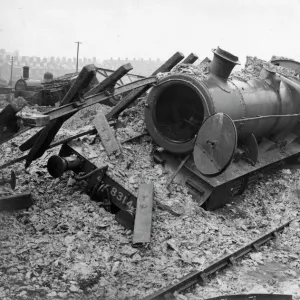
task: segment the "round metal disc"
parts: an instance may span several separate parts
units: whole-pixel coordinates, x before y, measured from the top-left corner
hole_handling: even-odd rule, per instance
[[[223,172],[231,162],[235,153],[237,142],[237,132],[234,124],[230,117],[222,113],[218,113],[213,115],[212,115],[205,120],[199,130],[195,145],[193,154],[196,167],[204,176],[215,176]]]

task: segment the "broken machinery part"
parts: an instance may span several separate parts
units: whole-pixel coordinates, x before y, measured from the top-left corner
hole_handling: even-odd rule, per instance
[[[86,180],[87,182],[86,192],[92,200],[96,201],[116,215],[116,220],[127,228],[132,230],[134,225],[134,211],[136,207],[137,199],[134,195],[110,177],[107,173],[107,166],[103,166],[102,168],[98,168],[88,160],[67,144],[64,144],[61,149],[58,156],[50,157],[48,164],[49,172],[55,175],[61,174],[71,168],[75,173],[83,173],[87,174],[80,177],[76,176],[75,180]]]

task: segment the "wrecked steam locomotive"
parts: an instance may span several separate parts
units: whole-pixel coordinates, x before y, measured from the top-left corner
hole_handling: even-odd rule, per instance
[[[214,51],[214,57],[209,66],[209,73],[196,75],[168,72],[185,57],[179,52],[175,54],[150,77],[107,91],[113,85],[131,68],[124,66],[110,75],[103,83],[99,83],[94,94],[83,99],[77,98],[95,75],[95,66],[86,66],[64,99],[62,106],[47,113],[51,121],[59,120],[33,136],[19,148],[23,151],[32,148],[26,158],[26,166],[43,154],[46,150],[66,118],[79,110],[96,103],[105,103],[112,97],[133,90],[115,105],[111,112],[97,120],[98,129],[88,131],[80,135],[98,132],[103,143],[110,142],[115,138],[106,120],[110,120],[125,109],[146,91],[151,88],[146,100],[145,109],[145,121],[148,132],[159,146],[165,150],[154,152],[153,158],[156,162],[163,163],[173,174],[169,181],[174,180],[188,188],[198,203],[208,209],[215,209],[229,202],[237,195],[242,194],[248,184],[256,180],[262,170],[276,168],[288,159],[297,158],[300,153],[299,135],[300,131],[299,119],[300,115],[300,80],[296,77],[282,72],[283,67],[299,74],[299,63],[291,60],[277,60],[263,65],[259,75],[247,80],[241,77],[230,75],[233,69],[239,62],[237,57],[217,47]],[[65,143],[59,155],[62,159],[52,159],[48,166],[48,171],[58,177],[73,166],[75,171],[89,173],[84,177],[88,182],[88,192],[93,200],[100,201],[106,200],[120,209],[120,213],[126,212],[130,202],[136,208],[137,198],[109,176],[104,169],[100,169]],[[126,197],[121,202],[116,193],[112,193],[112,187]],[[78,158],[72,164],[72,155]],[[184,63],[191,63],[186,59]],[[164,73],[162,77],[156,75]]]
[[[161,161],[165,161],[168,168],[178,171],[177,180],[187,186],[196,198],[200,205],[204,205],[208,209],[214,209],[220,207],[229,201],[235,196],[242,193],[249,182],[253,181],[257,176],[257,171],[281,163],[286,159],[298,155],[300,151],[300,142],[299,138],[300,130],[299,120],[300,114],[300,82],[295,79],[277,73],[275,64],[268,63],[263,66],[259,77],[248,80],[229,79],[232,70],[239,62],[237,57],[217,47],[214,51],[214,57],[209,67],[210,71],[209,75],[205,78],[184,74],[171,74],[161,79],[150,92],[146,101],[145,120],[148,131],[155,141],[165,150],[157,153]],[[276,61],[276,65],[280,65],[293,69],[298,70],[299,63],[291,61]]]

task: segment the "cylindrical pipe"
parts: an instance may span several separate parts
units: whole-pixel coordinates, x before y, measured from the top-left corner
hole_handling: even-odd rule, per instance
[[[74,159],[69,157],[65,158],[55,155],[54,155],[49,158],[47,165],[47,168],[50,175],[55,178],[61,177],[65,171],[69,170],[73,170],[79,169],[82,163],[80,159]]]
[[[24,80],[29,79],[29,66],[23,66],[23,79],[26,79]]]
[[[236,64],[240,64],[237,56],[235,56],[228,52],[223,50],[219,47],[216,49],[212,49],[214,56],[212,61],[210,64],[210,72],[215,75],[226,80],[227,80],[232,70]]]
[[[276,76],[283,81],[294,88],[300,93],[300,81],[299,83],[295,82],[288,78],[278,73],[276,73]]]

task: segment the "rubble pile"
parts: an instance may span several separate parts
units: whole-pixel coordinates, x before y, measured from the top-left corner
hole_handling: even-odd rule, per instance
[[[269,63],[256,57],[246,56],[246,62],[244,68],[238,71],[233,70],[228,79],[235,79],[240,80],[246,82],[254,78],[258,78],[260,74],[262,68],[264,64],[271,65],[271,63]],[[159,73],[157,76],[159,79],[171,74],[177,73],[182,74],[192,75],[197,77],[201,79],[205,79],[209,74],[209,62],[205,62],[198,65],[199,66],[188,64],[179,64],[174,67],[170,72],[163,73]],[[293,78],[299,80],[299,75],[293,70],[280,66],[276,66],[272,64],[272,69],[278,73],[288,77]]]
[[[173,68],[170,72],[161,73],[157,74],[157,78],[160,79],[165,77],[171,74],[177,73],[182,74],[192,75],[197,77],[201,79],[207,78],[207,77],[209,73],[209,64],[207,61],[206,63],[202,63],[198,65],[180,63]]]
[[[51,149],[25,172],[21,163],[15,168],[19,178],[17,193],[30,189],[37,203],[27,211],[17,212],[10,215],[3,213],[1,220],[1,258],[0,294],[3,299],[25,298],[35,299],[56,297],[70,299],[92,299],[96,296],[105,299],[138,299],[180,278],[194,269],[203,268],[218,257],[235,250],[290,218],[296,216],[299,206],[297,187],[299,183],[299,171],[283,172],[268,175],[232,204],[213,212],[206,212],[194,202],[185,188],[173,182],[168,190],[165,186],[171,174],[152,161],[151,154],[154,146],[149,136],[123,145],[123,155],[108,157],[99,140],[94,141],[94,136],[87,136],[74,141],[72,146],[97,165],[109,164],[108,173],[136,195],[139,184],[143,182],[153,182],[155,186],[153,221],[151,243],[145,248],[132,248],[132,232],[125,229],[114,220],[114,216],[106,211],[82,192],[85,184],[74,180],[73,172],[68,172],[60,179],[52,179],[45,168],[48,158],[59,150]],[[117,128],[116,135],[120,141],[136,135],[144,131],[145,126],[143,120],[144,100],[136,106],[126,110],[120,115],[120,120],[124,127]],[[239,291],[243,290],[232,280],[226,281],[222,278],[225,282],[220,290],[214,278],[206,287],[198,289],[198,299],[204,299],[209,295]],[[59,133],[58,139],[68,134],[76,134],[95,114],[95,109],[91,108],[90,113],[86,111],[74,116]],[[12,142],[7,147],[1,147],[1,161],[19,152]],[[292,257],[294,264],[287,265],[289,272],[298,272],[300,261]],[[266,283],[275,292],[281,292],[282,285],[277,286]],[[2,187],[1,193],[11,193],[10,188]],[[248,258],[251,267],[255,267],[256,261]],[[108,108],[98,105],[96,110]],[[189,299],[181,295],[177,299]],[[270,254],[270,259],[277,259]]]
[[[53,179],[47,172],[46,165],[50,156],[58,153],[59,147],[49,150],[25,171],[22,163],[15,164],[14,169],[18,177],[17,194],[30,189],[36,202],[30,209],[11,213],[0,213],[0,298],[5,300],[16,299],[139,299],[177,280],[195,269],[203,269],[217,258],[234,251],[288,220],[299,216],[299,170],[282,170],[263,175],[262,180],[252,185],[245,193],[223,208],[212,212],[203,210],[192,198],[185,187],[173,181],[167,189],[166,185],[172,173],[159,164],[154,163],[152,156],[154,150],[161,150],[148,135],[122,145],[122,152],[108,156],[99,138],[94,134],[71,141],[70,145],[98,167],[108,164],[108,174],[136,196],[140,184],[153,182],[154,186],[154,205],[152,223],[151,243],[140,247],[132,247],[132,231],[125,229],[117,223],[113,216],[96,202],[92,202],[84,192],[85,181],[76,181],[73,171],[66,172],[61,178]],[[257,292],[262,288],[267,292],[282,293],[290,286],[298,284],[294,282],[300,271],[299,247],[297,240],[300,230],[299,222],[295,221],[277,240],[262,248],[260,252],[249,254],[247,259],[239,263],[239,269],[232,268],[214,279],[209,280],[207,286],[199,287],[190,295],[176,295],[177,299],[204,299],[217,295]],[[127,109],[120,114],[114,134],[120,142],[145,132],[144,114],[145,98],[136,105]],[[92,123],[99,110],[106,114],[111,108],[98,104],[82,110],[67,121],[56,136],[56,141],[92,128]],[[275,261],[284,265],[284,273],[276,277],[272,275],[270,280],[264,278],[261,285],[247,279],[256,269]],[[24,154],[17,147],[34,133],[35,129],[0,146],[0,163]],[[243,80],[257,76],[264,61],[249,57],[244,70],[232,76],[240,76]],[[170,73],[182,73],[205,77],[208,73],[208,65],[194,66],[181,64],[174,68]],[[0,195],[10,195],[13,191],[7,186],[0,186]]]

